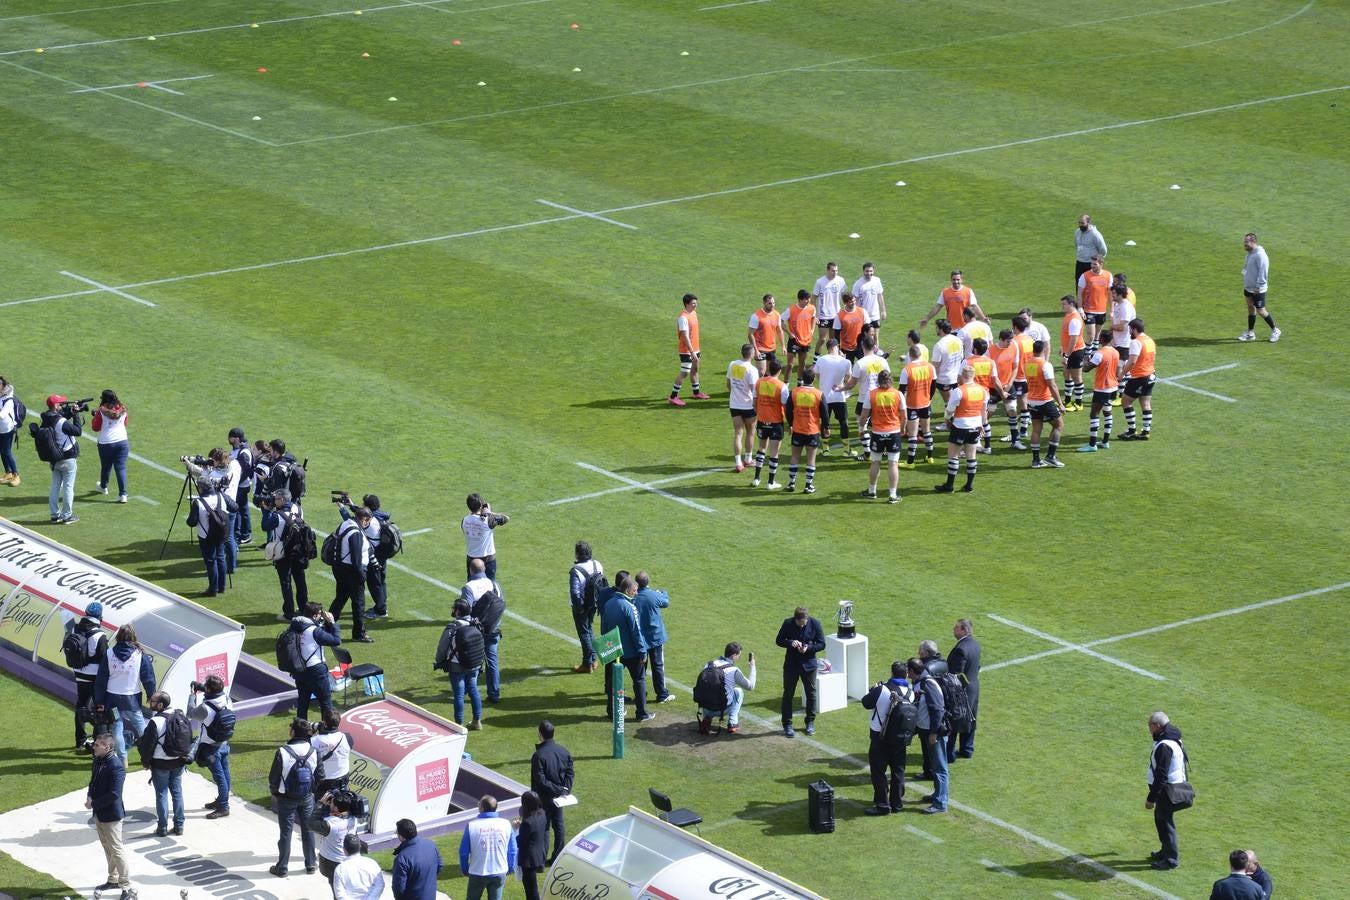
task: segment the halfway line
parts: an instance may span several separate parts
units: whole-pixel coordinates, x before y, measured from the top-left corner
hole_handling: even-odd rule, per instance
[[[638,485],[622,485],[620,486],[566,498],[550,501],[548,505],[561,505],[579,501],[637,489]],[[653,487],[686,479],[714,473],[721,470],[715,469],[710,469],[693,472],[688,472],[651,481],[645,483],[644,487]]]
[[[1076,651],[1135,673],[1160,681],[1166,681],[1165,677],[1155,673],[1090,649],[1082,644],[1074,643],[995,614],[986,613],[987,617],[993,620],[1056,644],[1065,649]]]
[[[580,216],[596,220],[631,230],[638,230],[638,227],[611,219],[601,215],[585,211],[553,202],[545,199],[537,199],[535,202],[560,210],[576,214]]]
[[[118,289],[68,271],[62,270],[60,274],[97,288],[101,291],[111,293],[119,297],[153,308],[157,308],[157,304],[135,296]]]
[[[738,2],[727,3],[699,8],[699,11],[710,11],[769,2],[771,0],[738,0]]]
[[[635,488],[645,490],[671,500],[708,513],[714,513],[715,509],[683,497],[655,488],[650,485],[578,460],[575,464],[583,468],[625,483]]]

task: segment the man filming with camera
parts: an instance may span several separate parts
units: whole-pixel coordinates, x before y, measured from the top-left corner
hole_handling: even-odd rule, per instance
[[[207,676],[205,683],[191,682],[191,692],[187,706],[187,714],[190,720],[200,722],[202,726],[194,760],[207,768],[217,789],[217,798],[205,805],[211,812],[204,818],[213,820],[226,817],[230,815],[229,798],[231,789],[230,754],[229,740],[233,735],[236,717],[225,691],[224,680],[218,675]]]
[[[374,519],[368,509],[363,506],[351,508],[350,518],[344,517],[334,534],[336,541],[336,555],[331,569],[337,586],[335,597],[329,609],[333,617],[339,619],[349,600],[352,604],[353,641],[373,644],[374,639],[367,634],[365,628],[365,592],[367,572],[372,562],[371,546],[365,531]]]
[[[301,545],[299,532],[303,530],[307,536],[313,533],[304,522],[299,505],[293,502],[287,489],[279,489],[269,494],[265,492],[258,497],[258,504],[262,512],[262,525],[267,537],[265,554],[275,567],[279,578],[283,608],[277,620],[288,622],[308,604],[306,572],[309,561],[307,545]]]
[[[466,502],[470,513],[461,521],[466,543],[466,577],[473,577],[471,565],[474,559],[483,560],[486,577],[492,580],[496,580],[495,529],[510,522],[509,516],[493,512],[489,503],[476,493],[468,495]]]
[[[228,569],[226,555],[226,548],[230,540],[231,514],[235,507],[232,500],[218,488],[218,483],[204,476],[197,480],[198,497],[193,498],[186,523],[195,528],[208,580],[208,587],[204,595],[208,598],[220,595],[225,592]]]
[[[392,531],[386,533],[391,518],[389,513],[382,511],[379,496],[367,493],[362,499],[362,504],[370,513],[369,523],[363,526],[362,530],[370,546],[370,562],[366,568],[365,583],[373,604],[373,610],[364,617],[368,619],[387,618],[386,560],[393,555]],[[349,493],[345,491],[331,491],[331,500],[339,506],[339,513],[343,520],[353,519],[357,507],[353,506]]]
[[[39,458],[50,463],[52,475],[49,497],[49,508],[52,524],[72,524],[78,521],[73,511],[74,494],[79,452],[80,448],[76,439],[82,434],[83,422],[80,413],[88,410],[88,405],[93,397],[71,402],[63,395],[49,395],[47,399],[47,410],[41,414],[40,424],[35,422],[29,427],[36,443]]]
[[[227,515],[228,525],[222,546],[226,574],[233,574],[236,568],[237,554],[236,531],[238,527],[238,512],[237,499],[242,478],[242,468],[238,460],[231,457],[230,452],[218,447],[211,450],[207,457],[181,457],[182,461],[190,474],[199,481],[204,478],[212,483],[217,491],[228,503]]]

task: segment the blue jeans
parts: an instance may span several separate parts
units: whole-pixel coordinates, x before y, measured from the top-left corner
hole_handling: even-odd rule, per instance
[[[307,719],[311,695],[317,698],[322,717],[326,717],[332,710],[330,674],[322,663],[311,666],[296,677],[298,699],[297,704],[297,718]]]
[[[172,799],[173,824],[174,828],[182,828],[185,819],[182,786],[183,765],[172,769],[151,768],[151,778],[155,791],[157,824],[160,829],[166,829],[168,825],[168,810],[170,795]]]
[[[593,665],[598,658],[594,650],[593,643],[594,614],[584,614],[581,606],[574,604],[572,610],[576,631],[579,639],[581,651],[581,666]]]
[[[314,808],[314,798],[312,794],[307,794],[302,798],[294,798],[283,796],[274,796],[274,808],[278,816],[280,829],[278,845],[279,854],[277,868],[283,871],[288,871],[291,848],[291,838],[295,823],[293,819],[297,820],[300,830],[304,863],[307,868],[317,867],[314,835],[310,827],[310,821]]]
[[[729,728],[739,725],[739,715],[744,699],[744,690],[739,685],[733,686],[731,699],[725,711]],[[700,708],[700,715],[710,718],[717,718],[721,715],[720,711],[704,709]]]
[[[224,561],[226,572],[232,574],[236,568],[238,549],[236,534],[238,526],[238,512],[229,514],[226,538],[223,544]]]
[[[500,699],[499,645],[502,638],[500,634],[485,643],[486,665],[486,680],[487,696],[490,701],[495,702]]]
[[[49,497],[49,510],[52,517],[72,516],[78,459],[67,459],[52,465],[52,476]]]
[[[17,474],[18,470],[16,461],[12,451],[13,443],[18,430],[14,430],[6,433],[0,434],[0,460],[3,464],[4,472]]]
[[[663,701],[669,694],[666,684],[664,668],[664,658],[663,645],[657,645],[650,648],[648,652],[649,669],[651,673],[652,687],[656,695],[657,702]]]
[[[106,706],[115,713],[115,720],[112,726],[112,733],[115,751],[125,762],[127,758],[127,748],[125,736],[125,726],[129,724],[136,739],[140,738],[146,728],[139,695],[128,695],[106,694]]]
[[[940,734],[931,749],[934,776],[933,807],[944,810],[948,808],[949,790],[949,776],[945,740]]]
[[[208,581],[208,592],[218,594],[225,591],[227,574],[225,552],[226,542],[212,544],[204,539],[199,539],[201,554],[205,564]]]
[[[101,443],[97,444],[100,461],[100,470],[99,485],[105,488],[108,486],[110,472],[115,471],[120,495],[127,495],[127,461],[129,454],[129,441],[124,440],[110,443]]]
[[[449,675],[454,697],[454,716],[456,723],[463,725],[465,692],[467,692],[471,701],[473,720],[480,720],[482,713],[482,704],[476,681],[478,668],[462,672],[451,671]]]
[[[229,807],[229,797],[232,785],[229,759],[230,753],[230,746],[227,741],[218,745],[216,752],[209,757],[207,767],[218,790],[217,800],[218,808],[222,811],[227,811]]]
[[[501,900],[505,879],[505,875],[469,875],[467,888],[465,896],[466,900],[479,900],[485,891],[488,900]]]
[[[251,540],[252,530],[251,513],[249,499],[250,491],[242,488],[235,497],[238,508],[237,521],[237,527],[235,531],[236,542],[242,541],[247,538]]]

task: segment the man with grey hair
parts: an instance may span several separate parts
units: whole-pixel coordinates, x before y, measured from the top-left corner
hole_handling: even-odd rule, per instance
[[[1187,781],[1187,756],[1179,729],[1171,723],[1165,712],[1157,711],[1148,718],[1148,727],[1154,740],[1148,773],[1149,790],[1144,808],[1154,812],[1155,824],[1162,848],[1150,854],[1152,868],[1161,870],[1178,868],[1179,854],[1176,830],[1173,818],[1176,808],[1169,796],[1167,786]]]
[[[957,642],[947,656],[947,664],[950,671],[961,679],[966,686],[970,704],[971,718],[969,730],[958,734],[954,732],[947,736],[947,759],[949,763],[957,757],[972,758],[974,751],[974,737],[978,713],[979,691],[979,673],[981,662],[981,646],[973,636],[972,622],[963,617],[954,624],[952,633]],[[957,744],[958,736],[960,741],[959,750]]]
[[[1244,297],[1247,305],[1247,328],[1237,339],[1243,342],[1255,341],[1254,327],[1257,315],[1261,316],[1271,329],[1269,340],[1273,343],[1280,339],[1281,331],[1276,325],[1266,305],[1266,295],[1268,287],[1268,258],[1255,233],[1249,232],[1244,237],[1243,246],[1247,253],[1243,268]]]
[[[918,658],[928,676],[936,679],[948,673],[949,669],[948,665],[940,653],[936,640],[922,640],[918,647]],[[922,755],[922,772],[916,776],[918,780],[934,780],[933,753],[932,746],[926,741],[921,741]]]
[[[1076,258],[1074,281],[1076,285],[1079,277],[1090,268],[1091,259],[1095,255],[1104,259],[1108,252],[1107,244],[1100,232],[1092,223],[1090,215],[1084,214],[1079,217],[1074,237]]]

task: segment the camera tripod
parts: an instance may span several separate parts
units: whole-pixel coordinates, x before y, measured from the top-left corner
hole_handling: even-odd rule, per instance
[[[190,504],[196,499],[193,493],[193,477],[191,473],[186,473],[184,479],[183,485],[172,516],[169,528],[162,543],[158,558],[162,560],[166,550],[167,544],[177,521],[183,500],[187,498]],[[189,534],[189,543],[193,540]]]

